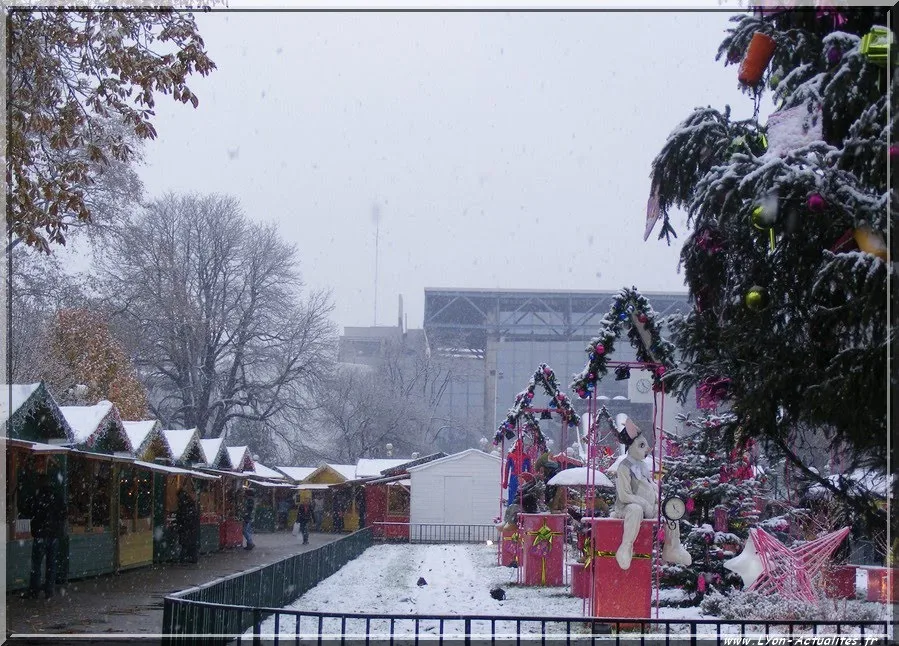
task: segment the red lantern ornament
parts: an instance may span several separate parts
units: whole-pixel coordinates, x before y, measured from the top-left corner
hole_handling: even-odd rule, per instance
[[[758,84],[773,56],[776,46],[775,41],[770,37],[760,32],[756,32],[753,36],[739,70],[738,77],[739,82],[748,86],[754,86]]]

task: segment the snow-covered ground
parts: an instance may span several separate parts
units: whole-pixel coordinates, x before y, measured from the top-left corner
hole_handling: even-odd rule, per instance
[[[516,572],[511,568],[497,566],[496,546],[478,545],[404,545],[376,545],[312,589],[287,608],[307,612],[418,616],[418,631],[421,637],[440,634],[439,621],[420,618],[436,615],[530,616],[581,619],[584,615],[584,601],[570,596],[570,587],[542,588],[515,585]],[[366,632],[366,620],[349,617],[344,620],[330,618],[322,620],[321,631],[327,635],[363,636],[367,632],[373,636],[391,634],[390,620],[372,619]],[[265,620],[261,627],[263,636],[278,633],[308,639],[319,633],[319,617],[302,616],[299,627],[294,616],[281,615],[276,629],[274,616]],[[659,611],[659,619],[684,620],[717,618],[703,615],[698,607],[682,608],[661,607]],[[392,625],[395,638],[411,638],[417,629],[415,619],[396,620]],[[516,621],[496,621],[493,630],[497,637],[515,635]],[[462,636],[465,628],[462,620],[444,623],[443,635]],[[472,621],[471,631],[482,636],[491,633],[490,622]],[[541,633],[541,624],[522,622],[521,633]],[[565,623],[546,624],[546,633],[566,633]],[[587,624],[581,621],[571,626],[572,634],[589,634]],[[490,590],[497,587],[504,588],[506,600],[491,598]],[[662,596],[674,599],[680,592],[663,590]],[[714,632],[714,626],[699,629],[701,633]],[[417,585],[421,577],[426,585]],[[681,631],[672,625],[672,633]],[[664,633],[664,625],[657,629]]]

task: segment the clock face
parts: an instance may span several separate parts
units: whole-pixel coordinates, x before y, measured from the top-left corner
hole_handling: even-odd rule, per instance
[[[675,521],[680,519],[684,516],[686,509],[685,502],[680,497],[672,496],[664,501],[663,506],[664,515],[670,520]]]
[[[637,390],[641,393],[648,393],[652,386],[651,380],[643,378],[637,381],[636,386]]]

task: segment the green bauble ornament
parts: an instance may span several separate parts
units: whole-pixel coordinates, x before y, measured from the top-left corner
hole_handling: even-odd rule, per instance
[[[745,297],[746,306],[753,311],[760,311],[765,309],[769,303],[769,297],[767,292],[762,286],[755,285],[748,291]]]

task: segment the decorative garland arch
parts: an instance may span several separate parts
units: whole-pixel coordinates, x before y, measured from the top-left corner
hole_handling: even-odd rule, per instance
[[[598,381],[607,374],[608,357],[614,350],[614,344],[626,327],[629,340],[636,353],[637,362],[654,365],[646,367],[652,371],[654,391],[661,390],[663,377],[667,371],[674,368],[674,345],[661,337],[658,317],[648,301],[635,287],[622,289],[609,310],[600,323],[598,335],[592,339],[585,350],[588,354],[588,363],[582,372],[575,376],[570,388],[582,399],[588,398],[595,389]]]
[[[556,377],[552,369],[547,364],[542,363],[532,376],[526,389],[520,392],[516,396],[514,405],[508,412],[505,419],[497,430],[493,441],[493,445],[499,445],[504,437],[511,439],[516,436],[519,420],[523,417],[526,425],[536,427],[536,434],[535,441],[542,437],[537,420],[529,410],[531,406],[536,388],[538,384],[542,386],[546,395],[551,397],[548,408],[555,409],[563,421],[570,427],[577,427],[580,423],[580,418],[571,405],[569,398],[560,390]]]

